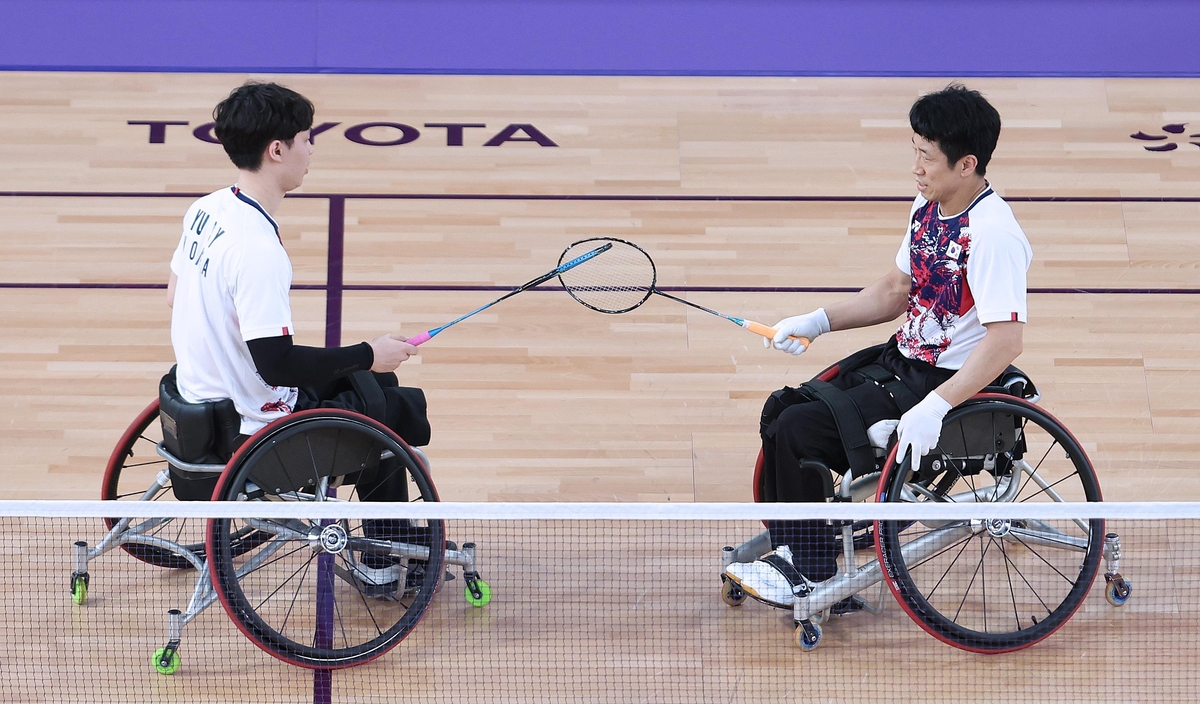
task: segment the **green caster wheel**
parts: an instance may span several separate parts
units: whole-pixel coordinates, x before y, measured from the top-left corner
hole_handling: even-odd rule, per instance
[[[88,580],[85,574],[84,575],[73,576],[71,584],[71,594],[72,600],[76,605],[81,605],[86,602],[88,593]]]
[[[181,662],[180,656],[176,650],[163,647],[157,650],[152,659],[153,664],[158,674],[169,675],[175,674],[179,670]]]
[[[487,605],[492,599],[492,591],[490,585],[481,579],[468,580],[467,585],[464,592],[466,601],[474,607],[481,608]]]

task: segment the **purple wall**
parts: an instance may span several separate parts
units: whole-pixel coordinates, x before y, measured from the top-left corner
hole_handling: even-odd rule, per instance
[[[1177,0],[442,0],[0,0],[0,69],[474,73],[978,75],[1129,75],[1200,76],[1200,2]]]

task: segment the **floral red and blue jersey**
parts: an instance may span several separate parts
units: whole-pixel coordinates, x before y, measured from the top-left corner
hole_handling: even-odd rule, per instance
[[[896,335],[899,350],[908,358],[921,360],[942,368],[959,369],[986,332],[985,324],[1002,321],[1026,321],[1026,274],[1033,255],[1025,236],[1007,204],[988,187],[961,213],[948,217],[941,216],[938,204],[918,196],[911,211],[909,228],[896,259],[897,267],[912,277],[906,316]]]

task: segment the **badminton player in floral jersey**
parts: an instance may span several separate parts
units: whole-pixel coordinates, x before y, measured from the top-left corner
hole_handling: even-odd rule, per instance
[[[911,452],[914,460],[928,453],[937,442],[945,414],[989,384],[1021,353],[1026,313],[1026,275],[1033,253],[1009,206],[992,189],[984,175],[1000,134],[1000,115],[978,92],[955,85],[920,97],[911,108],[913,174],[918,192],[892,269],[848,300],[777,322],[774,348],[799,356],[806,348],[790,335],[814,339],[825,333],[885,323],[903,315],[899,328],[877,356],[862,361],[864,373],[843,373],[832,381],[835,394],[853,404],[873,445],[898,432],[898,459]],[[825,400],[800,397],[779,411],[778,403],[764,410],[763,441],[764,459],[759,490],[764,501],[821,502],[829,496],[832,471],[842,475],[850,465],[852,450],[839,430],[849,416],[835,418],[834,405]],[[825,521],[769,521],[772,551],[755,562],[732,564],[725,573],[753,597],[773,605],[791,607],[797,585],[824,581],[837,573],[836,528]]]

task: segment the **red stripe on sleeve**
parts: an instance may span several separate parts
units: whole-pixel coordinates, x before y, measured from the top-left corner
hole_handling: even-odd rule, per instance
[[[1011,318],[1010,320],[1014,322],[1018,321],[1018,313],[1014,312],[1011,313]],[[285,330],[286,332],[286,327]]]
[[[286,335],[290,335],[289,330],[286,326],[282,328],[282,334],[286,336]],[[1014,317],[1013,319],[1015,320],[1015,312],[1014,315],[1013,313]]]

